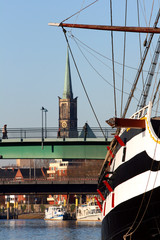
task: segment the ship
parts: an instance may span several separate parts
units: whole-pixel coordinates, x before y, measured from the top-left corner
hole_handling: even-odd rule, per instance
[[[101,221],[101,212],[96,201],[90,201],[90,202],[82,204],[82,205],[78,207],[77,217],[77,221]]]
[[[131,120],[136,120],[140,122],[141,128],[123,128],[113,141],[112,144],[112,152],[109,148],[110,153],[107,157],[107,162],[104,174],[104,168],[99,184],[99,188],[103,188],[103,183],[106,187],[104,194],[104,198],[102,209],[102,239],[107,240],[134,239],[138,240],[143,239],[160,239],[160,233],[159,229],[160,225],[160,211],[159,207],[160,199],[160,176],[159,172],[160,168],[160,117],[151,117],[152,105],[152,101],[149,104],[132,115]]]
[[[51,221],[56,220],[61,220],[62,222],[64,214],[65,213],[62,206],[61,205],[59,206],[50,206],[49,208],[45,209],[45,216],[44,220],[53,220]]]
[[[148,34],[144,43],[144,52],[141,57],[139,67],[131,88],[130,93],[123,112],[119,118],[116,116],[106,121],[115,131],[114,137],[108,149],[99,177],[97,190],[102,200],[101,203],[97,198],[97,202],[101,211],[102,229],[101,240],[128,240],[132,239],[139,240],[156,240],[160,239],[160,155],[160,117],[152,110],[159,90],[160,82],[159,80],[153,97],[147,103],[147,99],[152,82],[160,51],[160,38],[158,38],[157,44],[153,56],[137,107],[137,110],[127,118],[126,116],[130,103],[133,98],[138,81],[143,70],[143,68],[154,34],[159,34],[160,30],[157,26],[160,15],[160,9],[156,9],[158,10],[153,27],[136,27],[100,25],[74,24],[70,24],[62,22],[55,24],[51,23],[48,25],[62,27],[69,49],[72,54],[68,41],[65,28],[81,28],[101,30],[105,31],[138,32],[142,32]],[[112,54],[112,60],[114,64],[113,54]],[[116,90],[114,85],[114,91]]]

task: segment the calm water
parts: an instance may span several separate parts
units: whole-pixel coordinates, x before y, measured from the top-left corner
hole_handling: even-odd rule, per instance
[[[94,240],[100,240],[101,238],[101,223],[99,222],[78,222],[78,223],[70,221],[54,222],[41,220],[37,219],[39,220],[9,220],[11,221],[4,220],[0,220],[0,240],[17,240],[15,239],[24,240],[31,240],[29,239],[38,240],[42,240],[40,239],[47,240],[85,240],[89,239]]]

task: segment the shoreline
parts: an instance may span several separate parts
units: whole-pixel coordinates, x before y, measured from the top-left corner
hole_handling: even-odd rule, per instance
[[[18,215],[18,219],[44,219],[45,215],[44,213],[26,213]]]

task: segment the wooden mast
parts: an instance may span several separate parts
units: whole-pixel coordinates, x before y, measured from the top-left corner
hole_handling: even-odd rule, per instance
[[[64,27],[75,28],[90,29],[95,30],[99,30],[112,31],[131,32],[135,32],[140,33],[138,32],[145,33],[153,33],[157,34],[160,33],[160,28],[148,27],[136,27],[120,26],[115,26],[99,25],[94,25],[82,24],[78,24],[62,23],[48,23],[49,27],[50,26]]]

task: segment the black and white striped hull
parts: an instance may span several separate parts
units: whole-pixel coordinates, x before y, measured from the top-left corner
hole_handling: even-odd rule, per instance
[[[150,108],[147,115],[145,118],[146,124],[146,128],[139,131],[132,129],[128,131],[126,130],[120,134],[121,139],[126,141],[126,145],[123,147],[119,145],[117,147],[115,156],[110,167],[110,171],[114,174],[110,174],[108,182],[114,191],[109,192],[106,188],[107,196],[103,202],[102,211],[102,240],[111,240],[136,239],[134,240],[160,239],[160,139],[158,138],[155,130],[160,128],[160,121],[154,122],[154,130],[150,118]],[[129,233],[133,233],[131,239]],[[124,238],[128,234],[128,237]]]
[[[123,236],[127,233],[130,227],[133,224],[138,212],[143,198],[143,194],[142,194],[122,203],[116,207],[108,214],[104,218],[102,222],[102,240],[123,240]],[[131,231],[132,233],[137,227],[137,230],[133,234],[131,239],[139,240],[143,240],[160,239],[160,186],[152,191],[146,192],[144,200],[142,206],[135,223]],[[147,211],[146,208],[149,200],[150,200],[149,207],[148,205]],[[146,212],[143,218],[143,216],[146,209]],[[139,222],[141,224],[138,226]],[[129,237],[125,239],[130,239]]]

